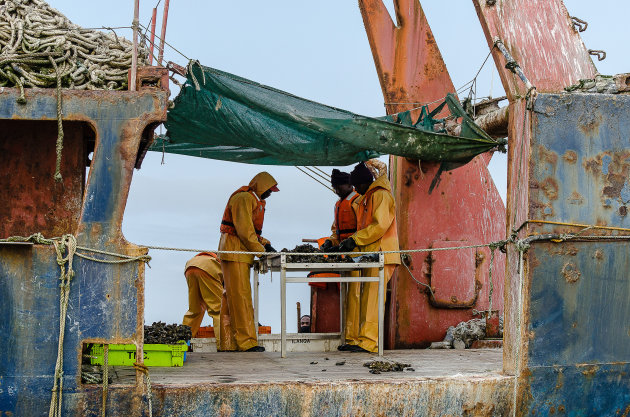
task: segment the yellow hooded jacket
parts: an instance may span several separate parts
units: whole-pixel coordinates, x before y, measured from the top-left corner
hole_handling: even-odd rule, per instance
[[[267,172],[261,172],[254,177],[250,182],[248,187],[255,195],[246,191],[236,193],[231,196],[226,206],[226,210],[230,210],[234,226],[236,230],[236,235],[232,235],[227,233],[222,233],[219,244],[219,251],[234,251],[265,252],[264,245],[270,242],[263,238],[259,239],[256,233],[253,222],[253,212],[259,206],[260,196],[273,187],[277,185],[277,181]],[[242,254],[219,254],[219,259],[223,261],[242,262],[252,264],[254,259],[254,255]]]
[[[395,201],[391,193],[391,186],[386,175],[382,175],[371,184],[366,193],[358,199],[357,222],[357,232],[351,236],[357,245],[359,252],[394,251],[399,250],[395,212]],[[385,254],[385,264],[401,264],[401,258],[399,253]]]

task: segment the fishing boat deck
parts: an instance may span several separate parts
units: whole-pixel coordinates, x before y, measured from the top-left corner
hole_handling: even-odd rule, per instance
[[[307,383],[351,381],[355,382],[384,381],[405,381],[448,378],[453,377],[501,377],[503,354],[502,349],[490,349],[444,350],[404,350],[386,351],[383,358],[366,353],[328,352],[298,352],[290,353],[283,359],[278,352],[247,353],[243,352],[223,352],[213,353],[189,352],[183,367],[150,367],[151,384],[162,385],[215,384],[257,384],[290,382]],[[383,372],[379,374],[372,374],[363,364],[373,360],[381,360],[409,364],[413,370],[405,370],[401,372]],[[135,371],[129,367],[109,367],[114,384],[133,384],[135,380]]]

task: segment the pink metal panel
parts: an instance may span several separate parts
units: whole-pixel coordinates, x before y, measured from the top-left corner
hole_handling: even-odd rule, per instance
[[[476,9],[489,45],[492,47],[496,38],[500,38],[523,70],[526,76],[539,92],[560,92],[565,87],[575,83],[580,79],[593,78],[597,71],[577,31],[573,27],[570,17],[562,0],[498,0],[494,2],[483,0],[473,0]],[[524,86],[520,80],[505,68],[505,58],[494,48],[493,53],[505,91],[511,100],[526,93]]]
[[[465,241],[472,244],[501,240],[505,235],[505,209],[487,168],[491,155],[485,155],[476,158],[465,166],[443,174],[441,183],[428,195],[429,186],[438,168],[436,164],[396,157],[390,158],[390,173],[397,205],[400,244],[403,249],[428,248],[434,241]],[[358,0],[389,114],[415,108],[420,104],[441,99],[449,92],[454,92],[454,87],[418,0],[395,0],[397,26],[392,20],[381,0]],[[426,288],[416,283],[402,265],[392,280],[386,339],[388,348],[424,347],[443,338],[448,327],[472,318],[472,308],[436,308],[432,306]],[[488,306],[488,282],[489,250],[481,249],[477,267],[479,274],[476,279],[473,271],[468,272],[470,281],[479,280],[481,286],[478,300],[473,307],[480,311]],[[494,293],[493,308],[502,310],[504,257],[497,252],[494,268]],[[424,275],[427,253],[413,253],[409,267],[415,278],[428,283]],[[456,289],[458,285],[444,268],[447,264],[439,262],[443,267],[432,268],[432,274],[445,288]],[[464,261],[455,256],[447,268],[465,270]]]
[[[435,301],[443,305],[449,305],[456,306],[462,304],[472,304],[476,301],[477,287],[475,279],[476,265],[476,252],[473,248],[448,251],[436,251],[426,258],[428,267],[425,276],[428,275],[434,296]],[[432,248],[442,248],[466,246],[470,243],[466,241],[437,241],[432,244]]]

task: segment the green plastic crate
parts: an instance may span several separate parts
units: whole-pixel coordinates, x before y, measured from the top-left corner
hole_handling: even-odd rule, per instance
[[[144,365],[149,366],[176,367],[183,366],[184,357],[188,347],[185,341],[181,341],[176,344],[144,344]],[[132,344],[110,344],[108,354],[108,364],[111,366],[132,366],[136,361],[136,345]],[[104,348],[102,344],[94,344],[91,350],[91,365],[104,365]]]

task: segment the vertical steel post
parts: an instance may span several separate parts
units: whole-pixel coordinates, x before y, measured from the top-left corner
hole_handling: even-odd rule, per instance
[[[340,285],[340,345],[345,343],[345,312],[346,314],[345,308],[345,304],[346,296],[348,289],[348,283],[341,282]],[[343,277],[347,277],[349,274],[344,272],[340,275]]]
[[[281,358],[286,358],[286,255],[282,254],[281,257],[280,292],[282,293],[280,294],[281,302]]]
[[[168,16],[169,4],[169,0],[165,0],[162,24],[160,42],[160,47],[158,53],[158,57],[157,64],[162,65],[163,56],[165,41],[166,29]]]
[[[384,291],[385,284],[384,279],[384,254],[380,252],[379,257],[379,264],[378,299],[378,355],[383,357],[384,341],[384,306],[385,302]]]
[[[151,31],[150,46],[149,65],[153,65],[154,51],[155,34],[156,22],[157,8],[153,8],[151,23]]]
[[[136,91],[137,66],[138,64],[138,36],[139,14],[139,0],[134,0],[134,17],[132,27],[133,25],[133,48],[132,57],[131,74],[129,86],[129,91]]]
[[[256,333],[257,339],[259,334],[259,274],[258,270],[255,266],[253,276],[253,284],[254,306],[254,317]]]

